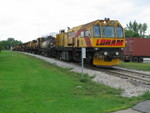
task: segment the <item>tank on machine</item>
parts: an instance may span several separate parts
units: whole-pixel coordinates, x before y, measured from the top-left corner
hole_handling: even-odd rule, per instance
[[[39,46],[38,50],[40,54],[42,54],[46,56],[51,56],[53,50],[55,46],[55,38],[51,36],[49,36],[45,38],[40,38],[39,41]]]

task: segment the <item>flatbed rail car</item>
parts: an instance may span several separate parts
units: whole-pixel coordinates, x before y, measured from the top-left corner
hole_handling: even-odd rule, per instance
[[[81,60],[81,49],[82,47],[86,48],[86,56],[85,61],[94,65],[107,66],[111,66],[118,65],[123,56],[123,55],[122,51],[125,46],[125,39],[124,30],[121,24],[116,20],[111,20],[107,18],[103,20],[98,20],[72,28],[70,30],[70,27],[66,33],[64,30],[60,30],[60,33],[55,36],[57,37],[42,38],[42,37],[37,39],[37,41],[32,41],[24,44],[24,51],[32,52],[38,54],[43,54],[47,56],[50,56],[55,57],[59,59],[66,60],[71,60],[80,62]]]
[[[144,38],[139,38],[133,37],[135,38],[126,38],[126,46],[123,51],[124,57],[124,61],[127,62],[143,62],[143,58],[150,58],[150,39]]]

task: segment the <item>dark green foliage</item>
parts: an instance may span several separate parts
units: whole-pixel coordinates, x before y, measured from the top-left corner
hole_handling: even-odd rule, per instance
[[[0,44],[0,53],[2,49],[2,47],[1,42]]]
[[[137,23],[136,21],[132,22],[130,21],[128,25],[127,23],[127,26],[125,30],[125,33],[126,37],[146,37],[145,34],[148,27],[146,23],[140,24],[142,23]]]
[[[150,34],[146,36],[146,38],[150,38]]]
[[[13,38],[9,38],[6,40],[4,40],[0,42],[0,44],[2,49],[9,50],[10,48],[20,44],[22,44],[22,42],[20,41],[18,41]]]
[[[125,30],[125,36],[128,37],[139,37],[139,36],[138,32],[135,32],[131,30]]]

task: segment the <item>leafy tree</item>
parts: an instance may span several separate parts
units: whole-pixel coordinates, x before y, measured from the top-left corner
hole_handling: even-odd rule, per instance
[[[148,27],[146,23],[145,22],[142,26],[142,32],[143,34],[142,35],[144,36],[146,31]]]
[[[18,41],[13,38],[9,38],[6,40],[4,40],[0,42],[1,43],[2,49],[4,49],[9,50],[10,48],[16,46],[14,45],[22,44],[22,42],[20,41]]]
[[[0,53],[2,49],[1,43],[0,44]]]
[[[125,30],[126,37],[145,37],[145,34],[148,27],[146,23],[140,24],[142,23],[137,23],[136,21],[132,22],[130,21],[128,25],[127,23],[127,26]]]
[[[146,38],[150,38],[150,34],[146,36]]]
[[[140,37],[142,34],[142,24],[140,22],[138,27],[139,33]]]
[[[126,30],[125,28],[125,36],[128,37],[139,37],[139,36],[138,32],[134,32],[133,30]]]

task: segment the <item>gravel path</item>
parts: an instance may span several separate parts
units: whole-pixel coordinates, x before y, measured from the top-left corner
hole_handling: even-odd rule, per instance
[[[90,75],[91,76],[96,76],[93,78],[93,82],[94,81],[98,83],[101,83],[112,87],[115,88],[123,89],[122,90],[122,96],[129,97],[142,95],[144,92],[149,91],[150,91],[150,86],[149,88],[144,86],[139,86],[135,85],[128,81],[128,80],[113,76],[107,74],[102,72],[89,69],[85,68],[84,69],[84,73],[86,73]],[[59,66],[66,68],[71,68],[71,71],[79,73],[81,73],[81,66],[78,66],[72,63],[69,63],[58,60],[52,58],[48,58],[43,56],[27,53],[23,53],[25,54],[30,55],[43,60],[47,62],[53,63]]]

